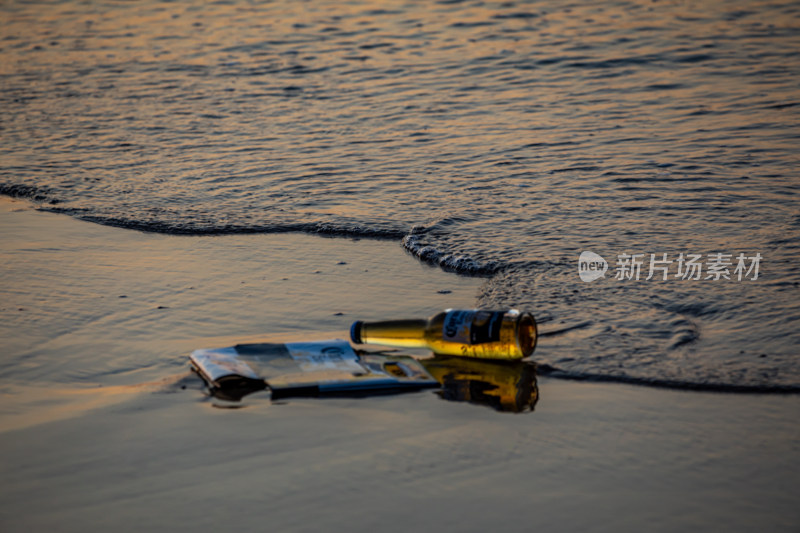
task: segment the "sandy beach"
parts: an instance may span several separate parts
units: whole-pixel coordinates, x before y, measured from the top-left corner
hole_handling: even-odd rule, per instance
[[[249,395],[238,405],[209,399],[201,380],[189,370],[187,355],[193,349],[246,342],[346,338],[348,325],[355,319],[426,316],[446,307],[471,307],[482,279],[456,276],[418,263],[395,242],[325,238],[301,234],[176,237],[106,227],[35,210],[31,204],[2,198],[0,243],[3,356],[2,366],[0,530],[6,531],[194,531],[211,527],[227,530],[334,531],[796,531],[800,520],[796,499],[800,491],[800,399],[795,395],[727,394],[677,391],[619,384],[572,382],[540,377],[534,410],[516,414],[469,402],[447,401],[433,391],[363,398],[270,400],[268,392]],[[547,353],[547,339],[543,337],[536,353]]]
[[[800,138],[800,11],[796,2],[515,1],[244,1],[32,2],[0,1],[0,477],[0,533],[188,531],[365,532],[799,532],[800,528],[800,269],[798,142]],[[533,313],[543,333],[529,361],[506,363],[438,357],[423,349],[404,350],[433,375],[427,390],[382,395],[297,398],[261,390],[236,401],[213,396],[188,362],[192,351],[245,344],[344,339],[337,353],[351,354],[345,344],[353,321],[427,318],[445,309],[513,309]],[[319,360],[308,357],[295,365],[295,378]]]

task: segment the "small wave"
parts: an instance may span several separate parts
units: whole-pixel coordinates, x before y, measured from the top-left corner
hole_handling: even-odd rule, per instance
[[[21,184],[12,184],[0,183],[0,194],[15,198],[21,198],[31,200],[37,202],[48,202],[52,205],[60,202],[56,199],[52,195],[47,189]]]
[[[55,206],[61,202],[44,189],[21,184],[0,184],[0,194],[15,198],[27,199],[38,204],[38,210],[68,215],[81,220],[103,225],[151,233],[157,233],[173,235],[196,235],[261,234],[298,232],[335,237],[364,238],[384,240],[399,240],[408,233],[402,229],[369,227],[357,224],[315,222],[279,223],[249,225],[245,224],[222,224],[216,223],[148,221],[95,214],[81,208],[67,208]]]
[[[698,325],[692,321],[683,319],[674,321],[673,326],[676,330],[673,334],[670,349],[674,350],[682,346],[696,342],[700,337],[700,333]]]
[[[324,223],[319,222],[303,223],[278,223],[249,225],[243,224],[209,224],[151,221],[143,221],[89,214],[83,214],[73,209],[52,208],[44,207],[43,210],[73,215],[82,220],[110,226],[146,232],[176,235],[197,235],[264,234],[298,232],[336,237],[365,238],[385,240],[398,240],[405,234],[402,230],[366,227],[359,225]]]
[[[538,18],[540,14],[529,12],[518,12],[516,13],[509,13],[497,14],[492,17],[495,19],[503,20],[508,19],[529,19]]]
[[[413,232],[403,237],[402,242],[403,247],[413,255],[427,263],[437,265],[444,270],[457,273],[469,275],[492,275],[502,269],[501,265],[495,262],[481,262],[468,256],[449,253],[440,250],[432,246],[424,244],[420,241],[420,235]]]

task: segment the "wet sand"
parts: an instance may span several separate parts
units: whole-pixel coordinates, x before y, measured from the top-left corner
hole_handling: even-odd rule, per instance
[[[0,478],[0,529],[8,532],[49,530],[192,531],[210,527],[233,531],[410,531],[583,531],[796,531],[800,521],[797,498],[800,493],[800,399],[797,395],[717,394],[539,378],[535,409],[522,413],[501,412],[483,404],[445,400],[433,391],[365,398],[271,400],[266,392],[249,395],[240,405],[220,402],[205,396],[202,382],[188,370],[187,355],[193,349],[253,341],[345,337],[353,319],[424,316],[446,307],[472,307],[481,279],[455,276],[418,263],[395,242],[324,238],[299,234],[184,237],[148,234],[86,223],[61,215],[37,212],[27,203],[0,199],[0,333],[5,344],[0,369]]]

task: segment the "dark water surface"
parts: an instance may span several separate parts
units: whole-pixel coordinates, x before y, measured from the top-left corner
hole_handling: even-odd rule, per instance
[[[793,1],[627,1],[613,2],[299,2],[3,2],[0,11],[0,192],[41,200],[43,207],[99,222],[168,233],[272,232],[294,230],[392,238],[422,259],[460,273],[489,275],[476,305],[530,308],[551,335],[544,337],[534,358],[574,377],[591,375],[680,386],[718,386],[739,390],[800,390],[799,282],[800,192],[800,5]],[[581,251],[600,253],[610,264],[605,278],[585,284],[577,273]],[[615,279],[619,254],[645,254],[641,279]],[[700,254],[703,270],[698,280],[676,278],[679,254]],[[651,254],[672,260],[667,280],[647,278]],[[728,253],[727,279],[706,279],[711,256]],[[737,279],[737,255],[760,256],[759,273]]]

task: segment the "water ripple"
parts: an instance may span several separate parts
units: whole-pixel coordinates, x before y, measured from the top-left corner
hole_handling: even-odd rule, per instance
[[[591,376],[677,386],[711,386],[731,390],[795,390],[800,384],[796,256],[800,225],[797,213],[798,101],[800,12],[790,0],[779,0],[755,9],[745,0],[676,5],[639,0],[607,3],[495,2],[315,2],[313,10],[287,0],[260,5],[235,1],[207,4],[199,2],[96,5],[55,1],[45,11],[32,4],[8,1],[0,6],[0,141],[0,194],[32,198],[46,208],[97,222],[149,231],[204,234],[293,231],[394,239],[420,259],[460,273],[489,276],[477,304],[531,308],[545,323],[591,324],[549,337],[536,354],[565,376]],[[754,281],[615,281],[612,273],[618,254],[741,253],[763,255],[762,277]],[[583,249],[602,254],[612,264],[606,279],[584,285],[577,276],[576,259]]]

